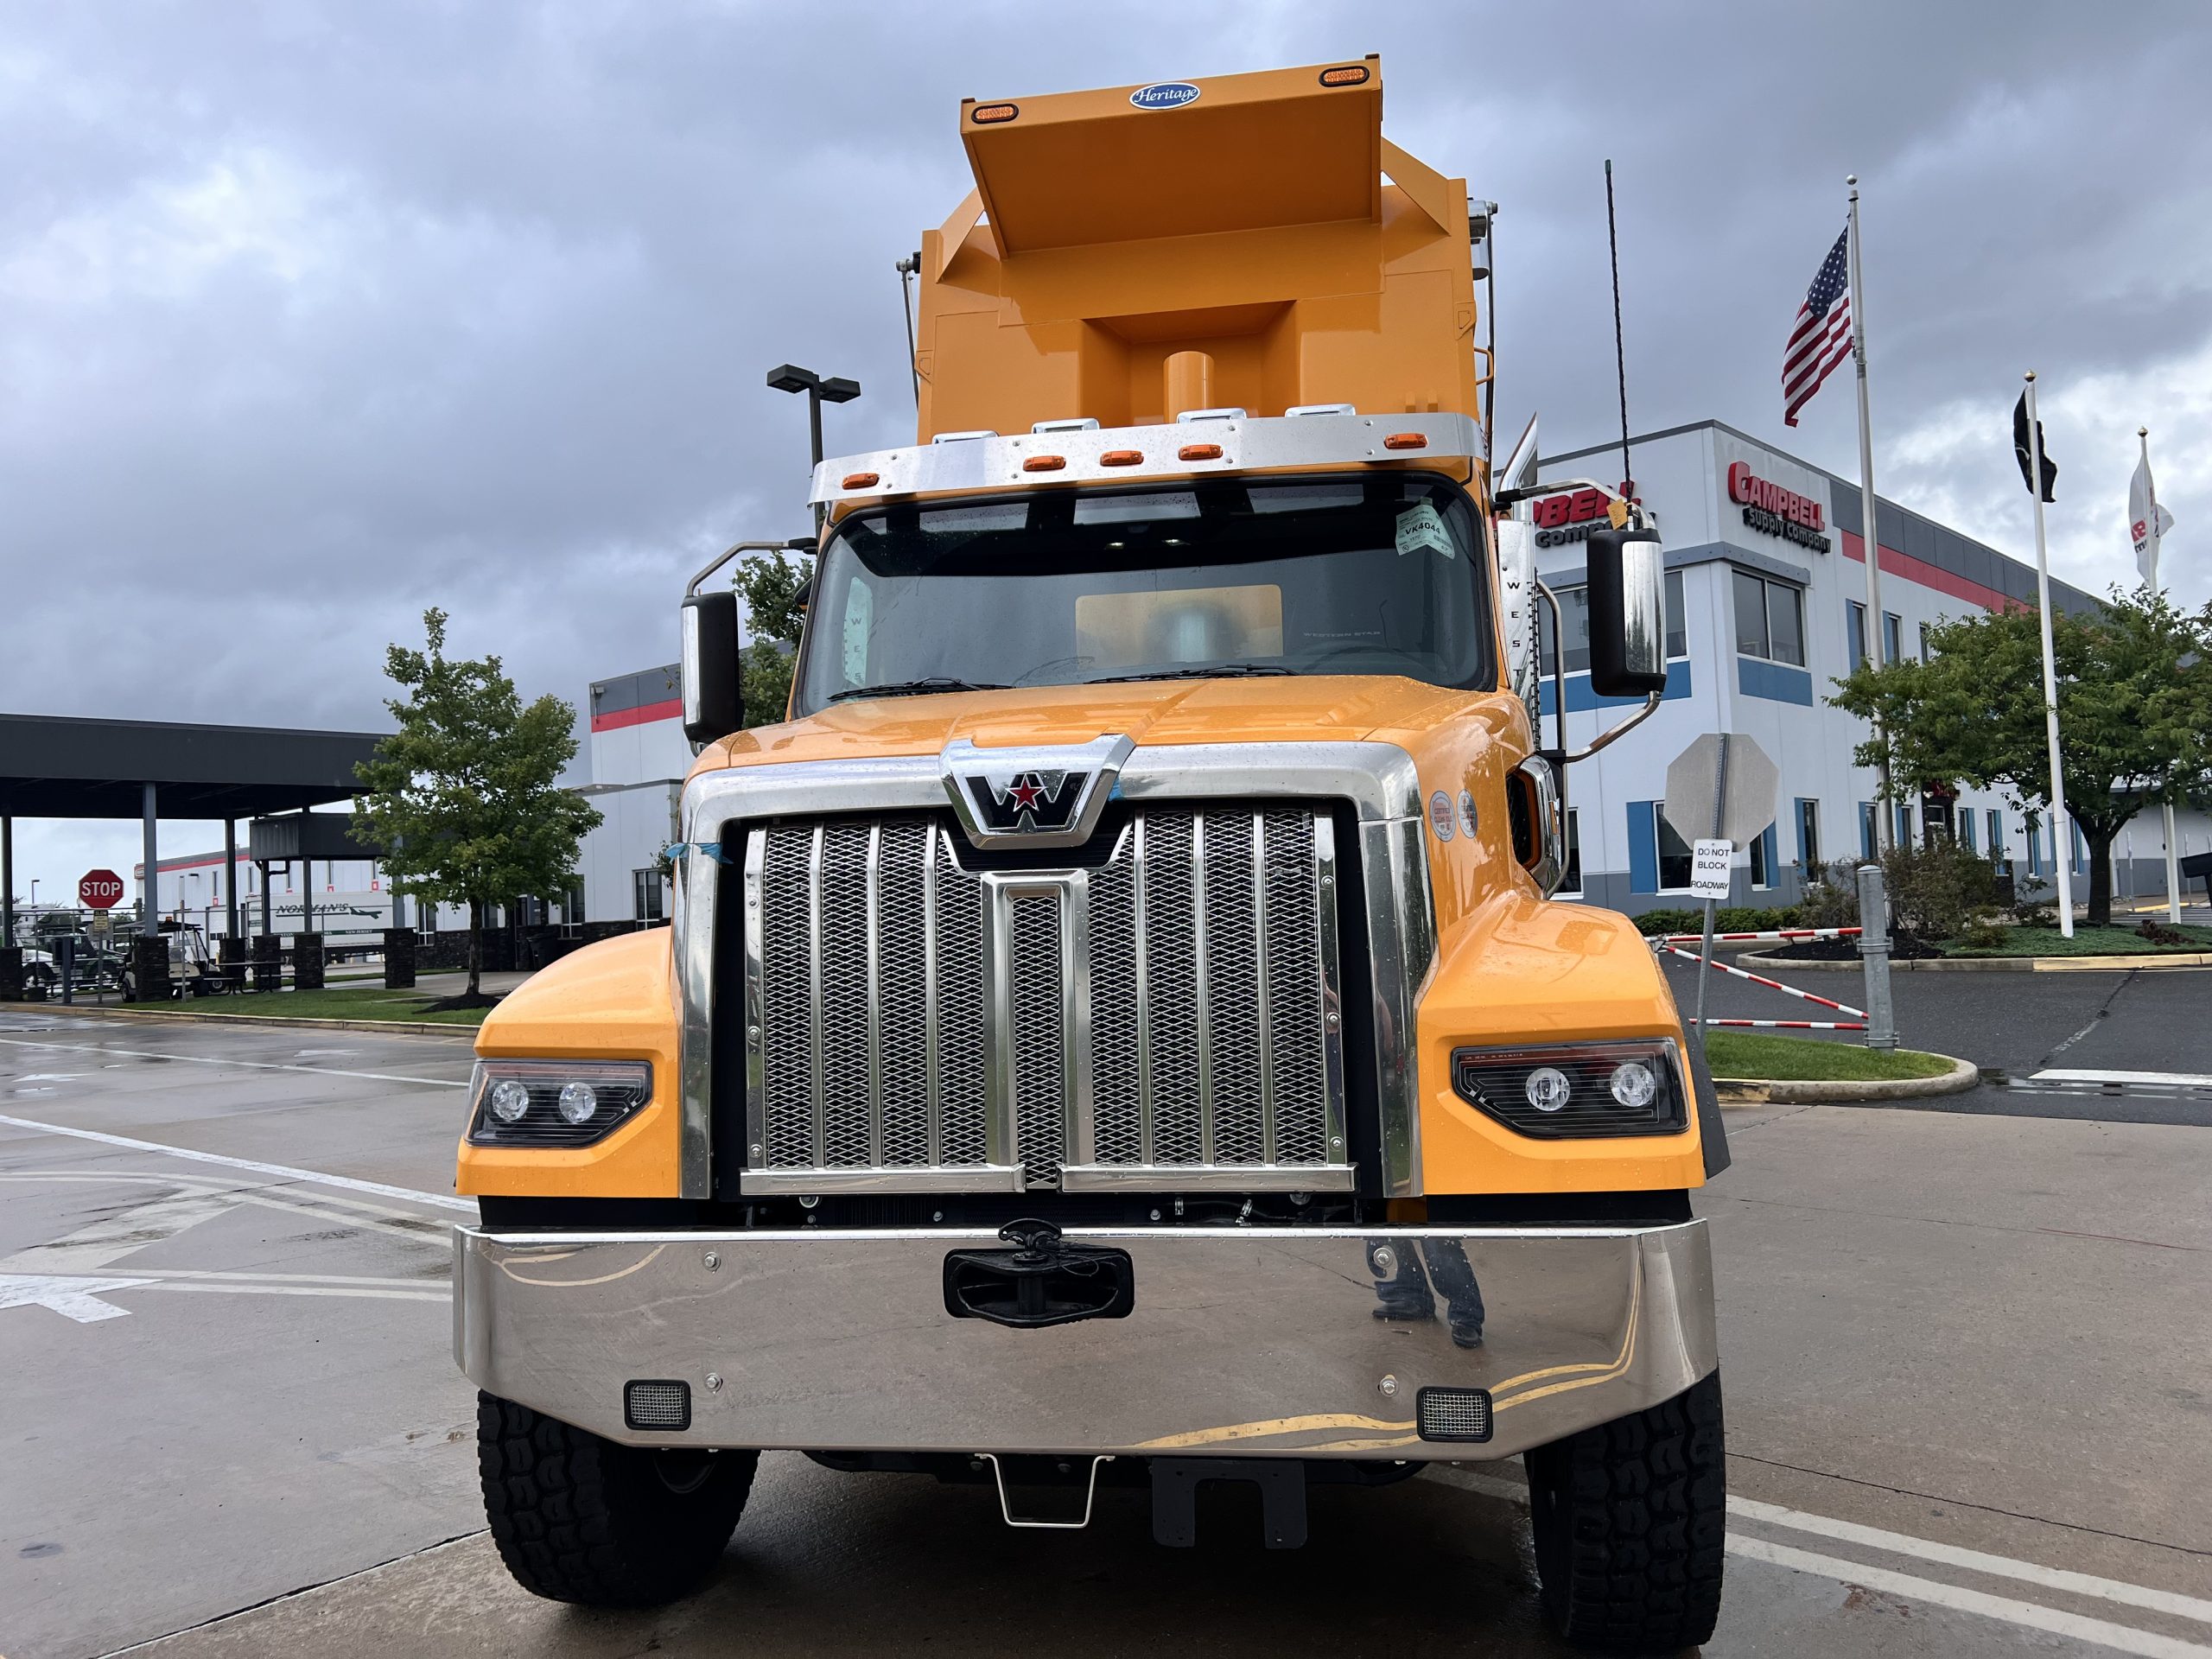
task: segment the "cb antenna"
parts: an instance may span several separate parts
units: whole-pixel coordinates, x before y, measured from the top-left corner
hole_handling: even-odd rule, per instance
[[[1630,440],[1625,386],[1625,372],[1612,168],[1610,157],[1605,162],[1609,246],[1611,255],[1613,312],[1616,336],[1617,373],[1618,387],[1624,477],[1621,491],[1624,499],[1634,499],[1635,489],[1630,459]]]
[[[905,317],[909,351],[910,374],[917,412],[918,413],[918,372],[916,349],[911,281],[921,267],[921,253],[918,251],[895,262],[895,267],[900,276],[902,293],[902,312]]]

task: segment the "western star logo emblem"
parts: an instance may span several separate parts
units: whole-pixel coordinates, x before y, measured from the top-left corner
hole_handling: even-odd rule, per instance
[[[982,747],[966,739],[957,740],[943,750],[941,763],[944,785],[968,837],[979,847],[1023,842],[1032,845],[1078,846],[1090,836],[1135,744],[1128,736],[1109,735],[1085,744],[1053,747]]]
[[[976,806],[978,818],[995,834],[1030,834],[1065,830],[1082,794],[1088,774],[1081,772],[1027,770],[1011,773],[973,772],[964,779]]]

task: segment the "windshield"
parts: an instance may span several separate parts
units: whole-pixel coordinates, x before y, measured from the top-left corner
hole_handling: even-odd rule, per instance
[[[1396,675],[1454,688],[1495,686],[1482,538],[1468,498],[1449,481],[1395,476],[1205,485],[1113,493],[1058,491],[998,500],[889,507],[850,517],[823,555],[810,607],[797,710],[808,714],[844,696],[1216,675],[1305,673]]]

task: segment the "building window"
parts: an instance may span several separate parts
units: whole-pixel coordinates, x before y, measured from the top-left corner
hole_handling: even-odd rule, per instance
[[[1770,824],[1750,842],[1750,886],[1755,889],[1770,889],[1774,885],[1774,867],[1777,861],[1776,826]]]
[[[1866,610],[1863,604],[1855,601],[1847,601],[1847,642],[1848,668],[1854,672],[1866,658]]]
[[[1893,664],[1901,660],[1902,618],[1895,613],[1885,613],[1884,619],[1884,659],[1885,664]]]
[[[1578,587],[1555,590],[1567,637],[1564,671],[1569,673],[1588,672],[1590,666],[1589,621],[1586,588]],[[1555,639],[1550,606],[1538,594],[1535,599],[1540,624],[1541,671],[1548,677],[1554,671]]]
[[[1819,804],[1815,799],[1802,798],[1796,802],[1799,861],[1808,879],[1818,876],[1821,868],[1819,820]]]
[[[1912,809],[1910,803],[1895,803],[1895,846],[1901,848],[1910,848],[1914,842]]]
[[[1555,589],[1566,629],[1567,644],[1564,671],[1570,674],[1590,671],[1590,639],[1586,586]],[[1667,615],[1666,654],[1669,660],[1687,658],[1688,653],[1682,575],[1679,570],[1665,573],[1665,598]],[[1554,639],[1550,607],[1538,595],[1535,601],[1539,624],[1541,671],[1548,677],[1554,672]]]
[[[1931,646],[1929,636],[1929,626],[1924,622],[1918,626],[1919,651],[1920,659],[1923,664],[1932,662],[1935,653]]]
[[[1961,808],[1957,814],[1958,836],[1961,845],[1968,852],[1976,851],[1975,829],[1974,813],[1970,809]]]
[[[1764,579],[1741,569],[1732,570],[1737,653],[1801,667],[1804,665],[1802,594],[1794,585]]]
[[[633,917],[639,922],[656,922],[664,919],[664,880],[658,869],[650,868],[633,870]]]
[[[1579,828],[1579,809],[1569,808],[1565,814],[1565,836],[1564,872],[1558,895],[1563,897],[1580,897],[1583,891],[1583,882]]]
[[[1658,868],[1658,891],[1666,892],[1688,889],[1693,880],[1693,855],[1691,848],[1668,822],[1659,803],[1652,805]]]
[[[1987,833],[1987,850],[1993,859],[2002,856],[2005,850],[2004,820],[2000,811],[1993,808],[1986,812],[1986,823]]]
[[[1878,828],[1877,809],[1873,803],[1863,802],[1859,804],[1859,823],[1862,859],[1872,860],[1876,856]]]

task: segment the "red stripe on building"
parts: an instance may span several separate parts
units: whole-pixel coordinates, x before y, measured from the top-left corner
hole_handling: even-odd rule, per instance
[[[664,720],[682,718],[683,706],[680,698],[633,707],[608,713],[593,715],[590,729],[594,733],[616,729]]]
[[[1880,571],[1968,601],[1986,610],[2001,612],[2029,609],[2023,601],[1885,545],[1880,550]],[[1840,532],[1844,556],[1857,562],[1865,562],[1862,537],[1845,530]]]

